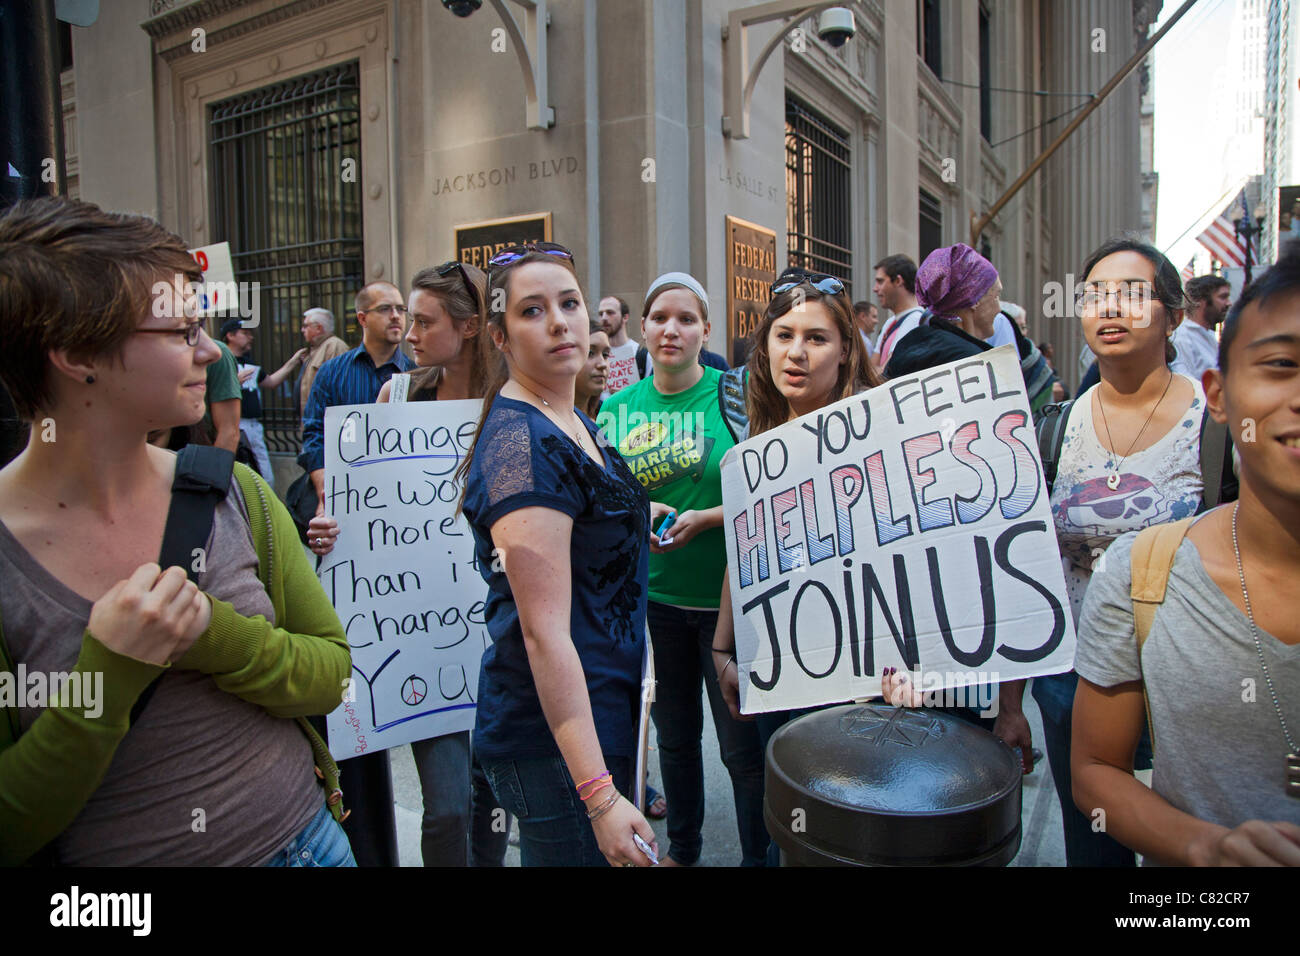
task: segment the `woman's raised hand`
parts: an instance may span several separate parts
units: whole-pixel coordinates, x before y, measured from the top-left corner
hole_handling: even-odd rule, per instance
[[[207,628],[211,618],[211,605],[207,597],[186,575],[185,570],[175,566],[164,571],[155,563],[141,565],[129,578],[116,582],[92,607],[87,629],[95,638],[115,652],[147,663],[161,665],[178,660]]]
[[[887,703],[896,707],[920,707],[923,703],[923,695],[911,681],[905,672],[901,672],[896,668],[888,667],[882,675],[882,695]]]

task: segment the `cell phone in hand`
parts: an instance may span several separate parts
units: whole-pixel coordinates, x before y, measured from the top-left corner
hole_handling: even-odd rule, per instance
[[[656,533],[660,540],[660,545],[668,544],[672,542],[672,537],[665,537],[665,533],[674,522],[677,516],[677,512],[673,511],[666,515],[664,519]]]

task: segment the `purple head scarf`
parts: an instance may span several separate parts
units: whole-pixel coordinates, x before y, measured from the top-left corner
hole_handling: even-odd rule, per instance
[[[918,303],[938,316],[951,319],[955,318],[957,310],[975,306],[998,280],[997,270],[989,261],[968,245],[958,243],[952,246],[936,249],[925,258],[916,275],[916,294]]]

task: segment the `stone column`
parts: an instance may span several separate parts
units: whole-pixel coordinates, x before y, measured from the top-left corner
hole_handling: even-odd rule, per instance
[[[1108,236],[1141,227],[1139,128],[1139,79],[1136,71],[1125,80],[1053,156],[1039,176],[1052,238],[1049,273],[1053,281],[1065,283],[1068,275],[1077,275],[1085,257]],[[1135,51],[1134,0],[1073,0],[1069,3],[1043,3],[1045,89],[1096,92]],[[1042,320],[1057,348],[1057,366],[1072,385],[1078,382],[1077,360],[1083,340],[1076,320],[1071,316]],[[1068,117],[1044,129],[1043,145],[1051,141],[1068,121]],[[1067,300],[1074,290],[1066,288]]]

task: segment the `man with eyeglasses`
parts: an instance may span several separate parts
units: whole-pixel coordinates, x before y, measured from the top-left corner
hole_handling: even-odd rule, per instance
[[[394,373],[410,371],[416,366],[399,348],[406,330],[407,312],[402,292],[390,282],[382,281],[369,284],[356,295],[356,319],[363,332],[362,344],[322,365],[314,380],[304,414],[303,445],[298,461],[309,473],[318,498],[317,515],[324,514],[324,458],[323,425],[326,408],[334,406],[373,403]],[[387,750],[350,758],[341,764],[340,785],[353,812],[343,825],[359,866],[398,866],[394,801]],[[324,729],[324,718],[311,718],[319,731]]]

